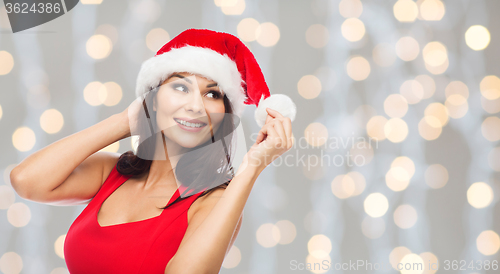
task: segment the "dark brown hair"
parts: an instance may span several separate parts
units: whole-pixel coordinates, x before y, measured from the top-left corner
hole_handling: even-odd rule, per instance
[[[218,129],[208,141],[191,149],[180,158],[174,170],[177,179],[186,189],[170,204],[160,209],[165,209],[171,205],[203,190],[205,191],[200,197],[208,194],[218,188],[226,188],[234,176],[234,171],[231,160],[232,144],[232,135],[236,126],[239,122],[239,118],[233,114],[233,109],[231,103],[224,93],[223,99],[225,111],[224,117]],[[139,157],[143,155],[154,155],[156,148],[156,139],[158,134],[163,134],[162,130],[147,137],[152,134],[147,134],[152,128],[156,126],[156,112],[152,110],[148,110],[146,106],[152,106],[152,101],[156,96],[159,86],[146,95],[143,101],[143,106],[150,123],[149,126],[143,123],[138,125],[139,136],[136,154],[132,151],[127,151],[120,156],[117,165],[117,170],[120,174],[127,175],[138,176],[149,171],[152,161],[152,157]],[[190,195],[186,193],[192,191]],[[186,197],[181,198],[182,194]],[[148,112],[152,112],[150,116]]]

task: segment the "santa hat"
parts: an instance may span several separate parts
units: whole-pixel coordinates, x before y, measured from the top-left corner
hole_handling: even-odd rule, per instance
[[[233,113],[241,117],[245,105],[254,104],[257,108],[255,112],[255,119],[259,126],[264,126],[267,116],[266,107],[276,110],[293,121],[296,114],[296,107],[291,98],[283,94],[276,94],[270,95],[269,89],[266,83],[262,72],[253,54],[239,39],[231,34],[204,29],[189,29],[184,31],[164,45],[155,55],[142,64],[137,80],[136,93],[138,97],[148,92],[162,83],[174,72],[187,72],[200,75],[216,82],[229,99],[233,107]]]

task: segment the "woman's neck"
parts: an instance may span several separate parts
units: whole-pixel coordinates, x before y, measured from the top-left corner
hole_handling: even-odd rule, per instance
[[[173,187],[177,188],[179,184],[176,183],[174,172],[175,167],[178,161],[184,152],[185,148],[184,148],[173,142],[172,142],[162,134],[158,134],[156,140],[156,150],[147,176],[143,188],[145,190],[160,187]]]
[[[178,187],[172,166],[170,161],[160,160],[153,160],[143,186],[143,190],[150,190],[158,188],[173,188],[177,189]]]

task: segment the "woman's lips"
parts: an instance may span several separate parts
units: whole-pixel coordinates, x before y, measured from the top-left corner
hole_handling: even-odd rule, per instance
[[[185,117],[176,117],[173,119],[177,120],[181,120],[187,122],[193,123],[197,123],[206,124],[206,123],[200,120],[196,119],[192,119]]]
[[[200,123],[203,125],[200,127],[192,127],[181,124],[178,120],[183,120],[181,121],[187,122],[186,120],[182,119],[174,118],[174,120],[178,125],[181,129],[191,132],[198,132],[202,130],[207,124],[202,122],[197,122]],[[189,120],[192,121],[200,121],[198,120]]]

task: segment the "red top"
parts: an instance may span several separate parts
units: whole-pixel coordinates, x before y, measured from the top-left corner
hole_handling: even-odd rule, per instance
[[[64,256],[70,274],[91,274],[95,273],[118,274],[138,273],[157,274],[163,274],[167,264],[177,251],[188,226],[187,212],[191,205],[203,192],[198,193],[176,203],[163,211],[159,216],[139,221],[101,227],[97,220],[97,214],[103,202],[121,185],[131,177],[131,175],[123,175],[118,172],[115,166],[99,191],[77,218],[70,227],[66,236],[64,246]],[[180,194],[178,188],[167,204],[171,204]],[[186,189],[182,185],[181,190]]]

